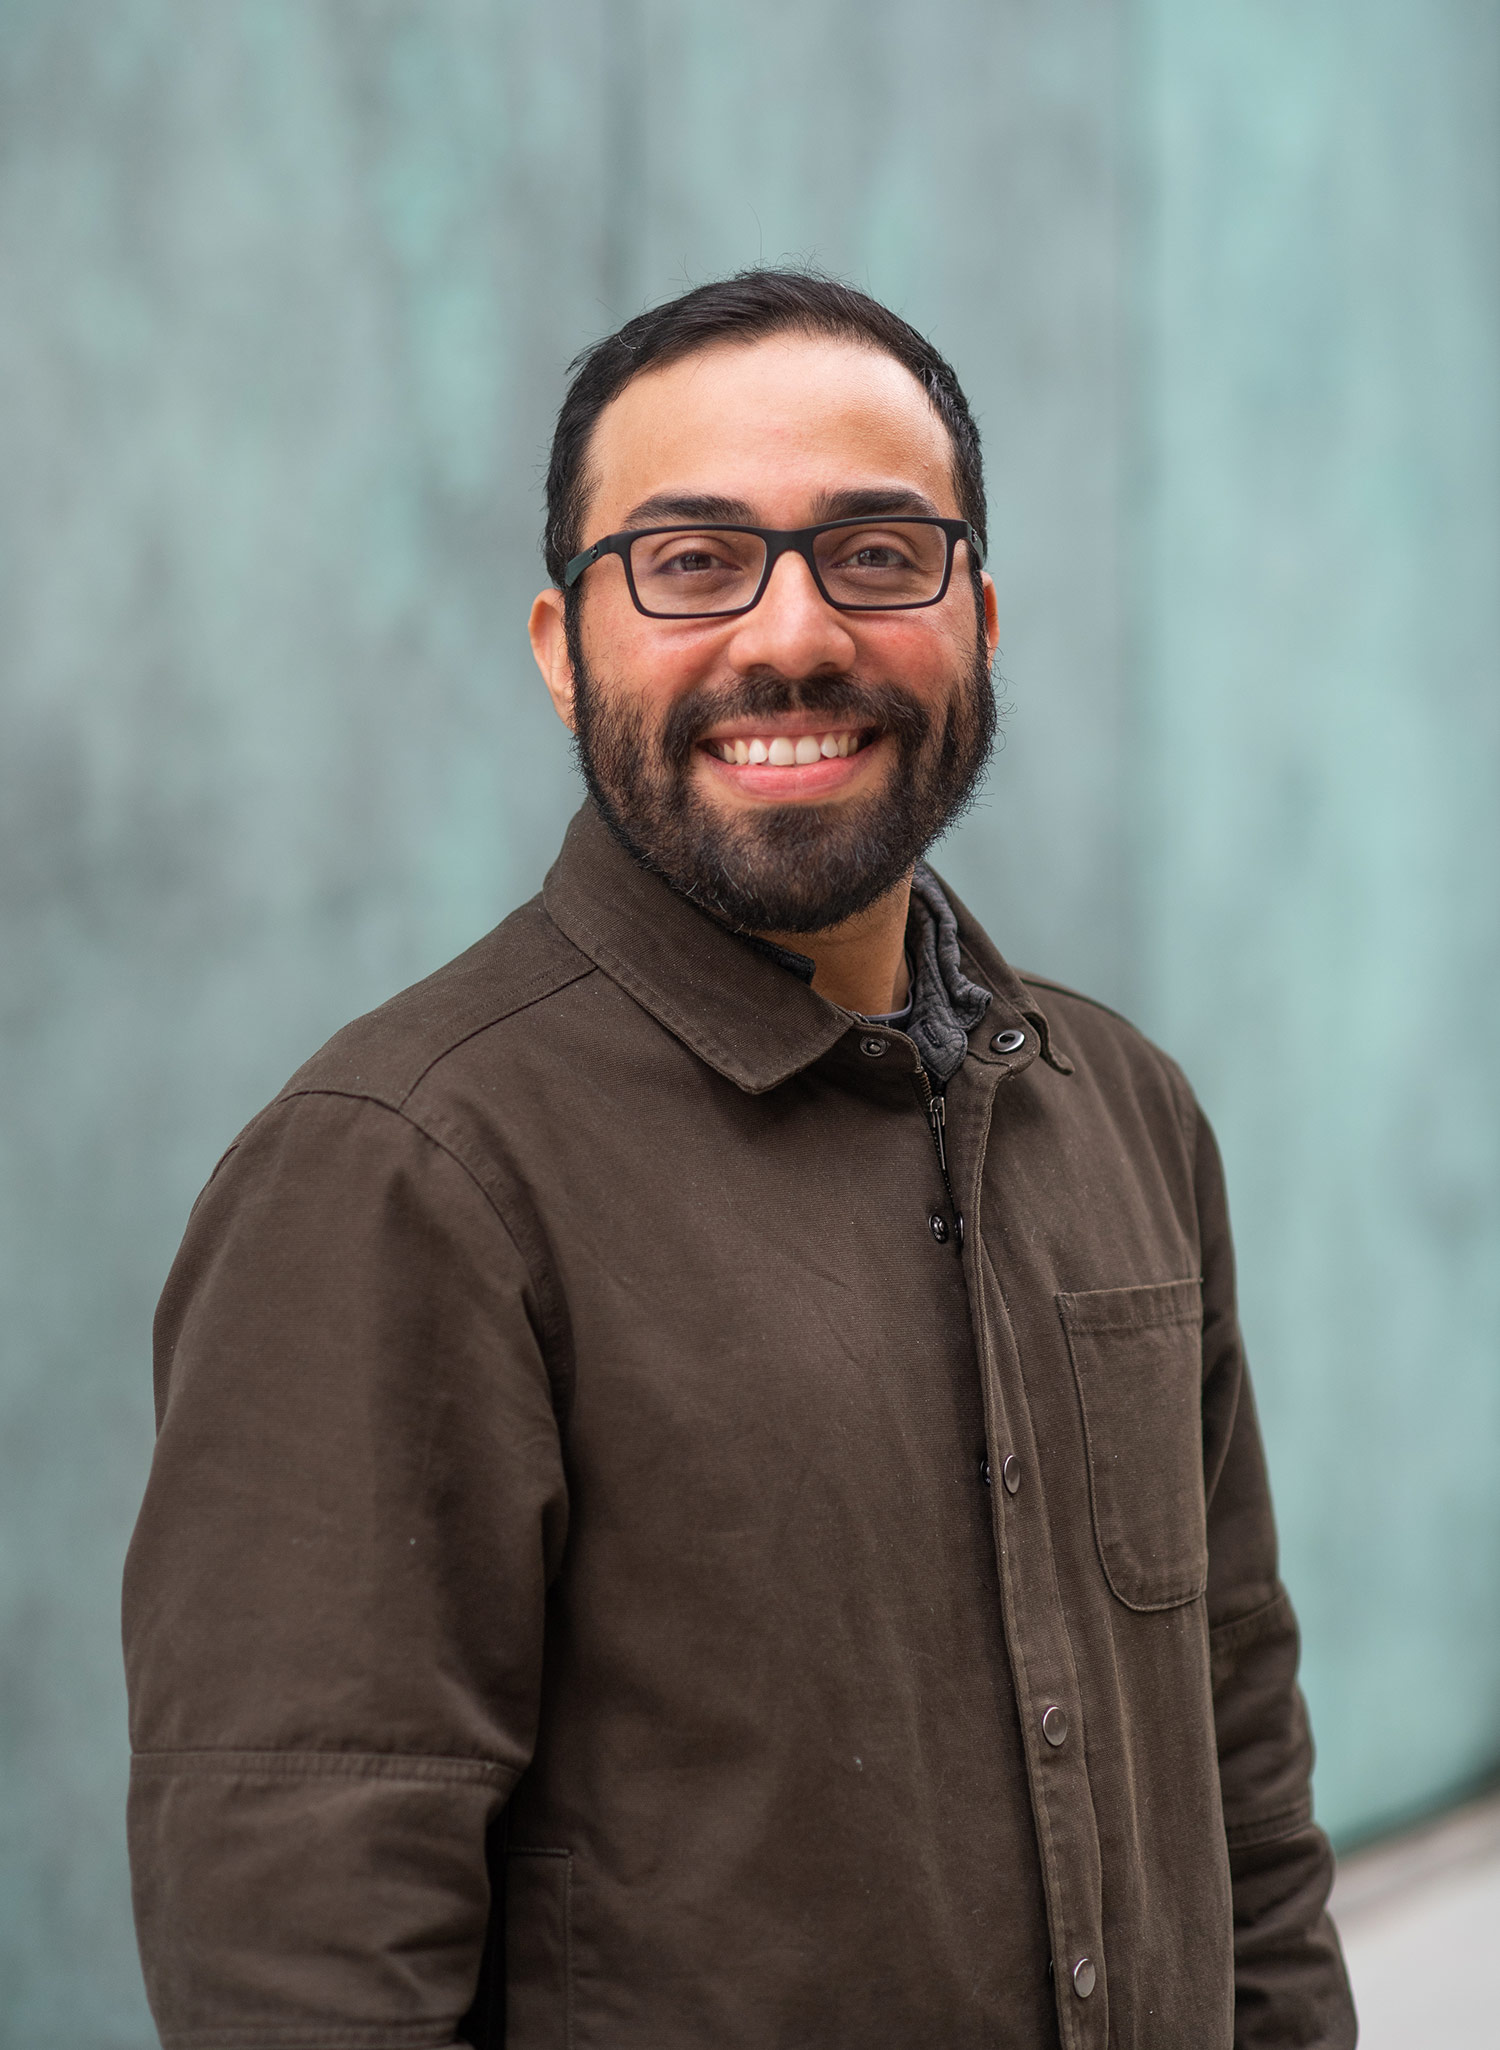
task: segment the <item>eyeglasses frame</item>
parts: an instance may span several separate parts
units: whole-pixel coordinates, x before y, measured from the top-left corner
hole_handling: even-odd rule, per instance
[[[925,609],[942,602],[950,586],[956,546],[960,539],[968,544],[977,567],[983,566],[983,554],[971,523],[966,520],[918,514],[874,514],[823,522],[799,529],[781,530],[727,522],[681,522],[612,532],[575,556],[565,566],[562,582],[564,590],[571,590],[588,567],[608,554],[620,557],[631,599],[637,611],[647,618],[668,620],[740,617],[754,609],[763,598],[777,561],[786,553],[798,553],[806,563],[821,598],[834,609],[848,613],[889,612]],[[932,598],[893,605],[854,605],[832,600],[825,587],[813,553],[814,538],[828,531],[865,526],[881,521],[926,525],[943,531],[947,545],[941,586]],[[684,534],[725,532],[751,535],[763,540],[767,552],[756,592],[746,604],[729,609],[700,612],[658,612],[646,607],[637,591],[630,559],[631,546],[638,539],[679,532]]]

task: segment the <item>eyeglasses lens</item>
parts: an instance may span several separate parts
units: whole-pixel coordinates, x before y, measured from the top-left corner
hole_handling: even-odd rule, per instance
[[[947,557],[947,539],[942,529],[924,521],[890,519],[826,530],[817,537],[814,546],[819,574],[832,603],[852,608],[898,608],[931,602],[941,588]]]
[[[736,611],[750,604],[761,581],[767,546],[758,536],[735,531],[684,530],[641,536],[631,543],[631,570],[638,598],[649,612],[666,616],[697,615]]]
[[[838,607],[878,609],[909,607],[933,602],[941,588],[947,563],[947,539],[941,528],[924,520],[891,518],[831,527],[817,534],[812,545],[818,572],[828,599]],[[630,565],[637,596],[648,612],[662,616],[701,616],[738,611],[752,604],[764,573],[766,544],[759,536],[735,530],[684,528],[637,537],[631,544]]]

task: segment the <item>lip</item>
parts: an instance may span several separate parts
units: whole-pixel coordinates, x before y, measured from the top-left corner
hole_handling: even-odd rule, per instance
[[[725,727],[705,736],[696,753],[708,772],[726,789],[765,802],[812,801],[839,794],[865,774],[869,760],[883,757],[888,738],[880,733],[865,741],[857,752],[846,757],[823,758],[807,765],[730,764],[708,750],[708,743],[740,738],[782,736],[793,738],[828,730],[827,724],[812,727],[804,723],[762,722],[752,726]]]

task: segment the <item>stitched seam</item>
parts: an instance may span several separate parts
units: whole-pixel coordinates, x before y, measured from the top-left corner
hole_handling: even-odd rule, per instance
[[[428,2046],[443,2046],[453,2041],[448,2024],[340,2024],[309,2029],[299,2024],[272,2023],[251,2025],[229,2024],[162,2033],[164,2050],[253,2050],[261,2043],[276,2044],[280,2050],[428,2050]]]
[[[1280,1588],[1270,1598],[1244,1614],[1210,1626],[1210,1645],[1214,1652],[1238,1650],[1243,1644],[1253,1642],[1264,1633],[1268,1624],[1284,1615],[1289,1605],[1286,1590]]]
[[[692,1019],[664,992],[642,979],[627,960],[622,957],[582,919],[576,919],[577,930],[587,939],[593,960],[635,1000],[678,1038],[740,1086],[754,1093],[764,1093],[809,1066],[841,1038],[844,1028],[842,1024],[825,1046],[794,1059],[790,1066],[780,1066],[767,1078],[749,1069],[741,1055],[732,1051],[698,1019]]]
[[[507,1008],[497,1013],[446,1046],[417,1074],[398,1101],[397,1107],[402,1107],[435,1067],[467,1043],[564,989],[598,971],[594,962],[584,955],[581,965],[566,975],[554,970],[534,978]]]
[[[1035,1734],[1026,1718],[1022,1718],[1023,1753],[1046,1883],[1049,1938],[1052,1933],[1051,1904],[1061,1889],[1063,1875],[1044,1760],[1039,1757]],[[1005,1295],[987,1245],[977,1228],[978,1200],[974,1204],[979,1285],[972,1298],[978,1307],[978,1325],[986,1326],[989,1318],[984,1299],[983,1270],[988,1267],[992,1285],[1003,1303]],[[1082,2019],[1074,2016],[1062,1996],[1061,1976],[1054,1980],[1054,2005],[1061,2041],[1077,2041],[1082,2028]],[[1021,1683],[1029,1699],[1032,1695],[1029,1661],[1021,1630],[1013,1634],[1006,1628],[1007,1644],[1019,1666]],[[1004,1513],[997,1503],[992,1509],[992,1528],[1001,1574],[1012,1583],[1013,1570],[1009,1547],[1004,1544],[1000,1521]],[[975,1329],[976,1348],[982,1361],[990,1350],[987,1329]]]
[[[1064,1310],[1062,1314],[1066,1330],[1079,1335],[1091,1335],[1120,1332],[1145,1334],[1152,1331],[1200,1324],[1202,1319],[1191,1314],[1174,1314],[1151,1317],[1145,1321],[1125,1320],[1116,1321],[1078,1320]]]
[[[481,1021],[444,1042],[399,1092],[381,1095],[358,1087],[311,1079],[305,1083],[296,1083],[296,1076],[271,1100],[273,1104],[305,1094],[319,1093],[361,1095],[398,1109],[427,1075],[449,1055],[478,1036],[595,972],[595,963],[549,920],[552,930],[577,959],[578,965],[565,970],[558,964],[536,971],[508,997],[502,997]],[[346,1032],[379,1016],[424,985],[418,984],[392,998],[390,1003],[351,1022]],[[304,1068],[322,1057],[316,1053]]]
[[[1060,1291],[1054,1299],[1065,1331],[1082,1335],[1111,1332],[1145,1333],[1153,1330],[1202,1325],[1202,1275],[1104,1290]],[[1166,1298],[1168,1302],[1185,1291],[1192,1291],[1191,1297],[1178,1308],[1147,1310],[1146,1305]],[[1125,1297],[1131,1298],[1137,1314],[1126,1315]]]
[[[413,1113],[403,1110],[399,1114],[461,1167],[488,1202],[537,1293],[547,1344],[547,1372],[559,1418],[565,1418],[571,1404],[576,1365],[566,1300],[550,1264],[543,1258],[539,1268],[529,1259],[490,1182],[492,1163],[470,1147],[468,1136],[452,1128],[446,1119],[433,1115],[422,1121]]]
[[[1040,1761],[1034,1760],[1034,1740],[1029,1728],[1023,1728],[1023,1748],[1034,1813],[1039,1825],[1038,1831],[1044,1863],[1050,1870],[1049,1898],[1055,1898],[1058,1887],[1058,1849],[1047,1788],[1036,1768]],[[1007,1628],[1006,1636],[1013,1655],[1019,1664],[1022,1686],[1029,1699],[1032,1693],[1024,1633],[1018,1629],[1013,1636]],[[1004,1543],[1000,1525],[1003,1513],[996,1504],[991,1513],[1001,1572],[1009,1579],[1012,1571],[1008,1548]],[[982,1283],[976,1293],[980,1323],[986,1326],[988,1321]],[[981,1362],[990,1350],[987,1329],[975,1334],[980,1342]],[[980,1262],[988,1261],[988,1252],[982,1237],[976,1233]],[[990,1262],[995,1287],[1000,1286]]]
[[[566,2050],[574,2050],[573,1930],[572,1926],[574,1861],[570,1855],[564,1867],[564,1899],[563,1910],[564,2018]]]
[[[551,978],[533,990],[523,993],[514,1003],[443,1046],[399,1093],[384,1093],[352,1083],[312,1080],[282,1089],[267,1108],[305,1096],[324,1095],[342,1096],[375,1102],[399,1114],[424,1079],[452,1053],[488,1031],[597,971],[594,963],[583,956],[583,965],[562,980]]]
[[[1155,1596],[1148,1600],[1133,1600],[1119,1587],[1107,1556],[1096,1474],[1096,1462],[1091,1421],[1073,1343],[1073,1332],[1065,1326],[1065,1332],[1084,1435],[1092,1522],[1098,1558],[1109,1590],[1123,1606],[1135,1613],[1150,1614],[1184,1606],[1200,1597],[1203,1591],[1196,1578],[1187,1582],[1183,1592]]]
[[[460,1140],[443,1136],[427,1122],[388,1099],[364,1091],[327,1086],[299,1090],[277,1100],[284,1102],[304,1097],[323,1096],[368,1103],[401,1120],[452,1161],[473,1184],[497,1220],[547,1312],[554,1351],[564,1349],[564,1319],[560,1313],[561,1295],[549,1279],[539,1279],[522,1249],[514,1231],[477,1165],[466,1158]]]
[[[743,1061],[697,1020],[689,1021],[685,1013],[663,992],[653,989],[649,1008],[679,1037],[691,1043],[695,1041],[710,1054],[715,1064],[733,1070],[736,1075],[747,1075]],[[637,1000],[644,1002],[647,994],[645,985],[634,975],[629,964],[602,941],[591,935],[597,948],[599,964]]]
[[[1201,1580],[1196,1576],[1185,1584],[1184,1591],[1174,1592],[1147,1600],[1131,1600],[1117,1584],[1106,1551],[1096,1471],[1096,1463],[1091,1422],[1084,1387],[1085,1375],[1081,1372],[1073,1342],[1075,1332],[1059,1304],[1085,1443],[1092,1525],[1097,1555],[1109,1590],[1120,1603],[1135,1614],[1153,1614],[1179,1608],[1202,1598],[1206,1584],[1206,1568]],[[1191,1324],[1192,1319],[1167,1319],[1146,1324],[1096,1328],[1141,1331]],[[1084,1327],[1077,1335],[1095,1335],[1095,1327]]]
[[[1309,1796],[1293,1807],[1282,1810],[1253,1822],[1225,1826],[1226,1843],[1230,1850],[1256,1848],[1295,1835],[1310,1823],[1312,1816],[1311,1800]]]
[[[302,1098],[325,1097],[372,1104],[405,1123],[454,1161],[473,1183],[515,1244],[514,1237],[490,1190],[470,1162],[466,1160],[454,1144],[443,1138],[411,1112],[389,1098],[365,1090],[329,1084],[322,1084],[301,1089],[282,1096],[277,1102],[291,1102]],[[515,1248],[520,1258],[520,1247]]]
[[[304,1778],[365,1779],[435,1785],[500,1785],[517,1780],[521,1768],[498,1761],[440,1756],[369,1753],[207,1749],[135,1753],[131,1763],[134,1778],[236,1778],[299,1779]]]

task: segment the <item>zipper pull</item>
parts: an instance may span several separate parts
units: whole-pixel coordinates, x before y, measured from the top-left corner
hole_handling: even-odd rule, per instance
[[[935,1094],[929,1099],[928,1116],[936,1147],[941,1170],[945,1178],[948,1173],[945,1143],[945,1100],[941,1094]]]

